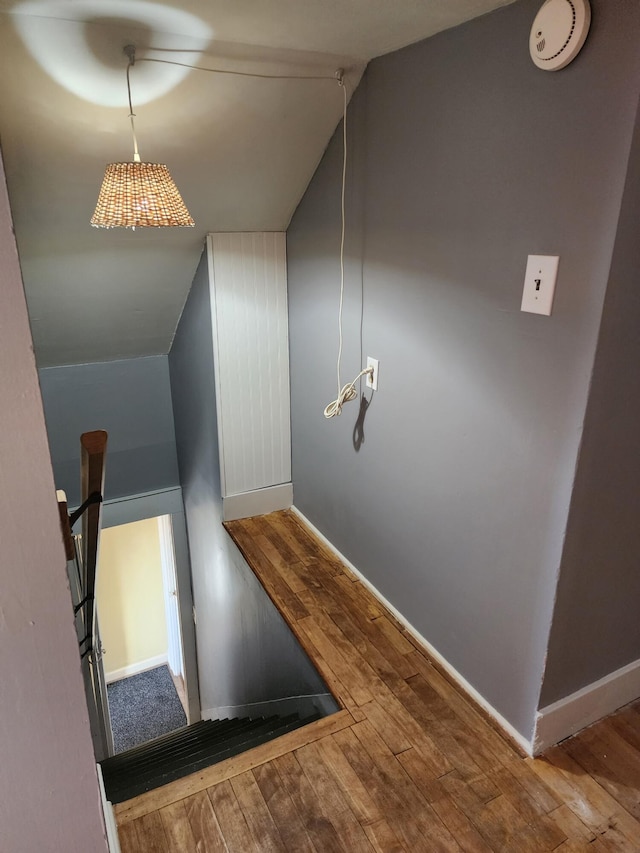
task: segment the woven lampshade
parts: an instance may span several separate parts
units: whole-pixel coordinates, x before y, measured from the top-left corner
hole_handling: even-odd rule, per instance
[[[193,227],[194,223],[166,166],[161,164],[144,162],[120,162],[107,165],[97,204],[90,225],[97,227]]]

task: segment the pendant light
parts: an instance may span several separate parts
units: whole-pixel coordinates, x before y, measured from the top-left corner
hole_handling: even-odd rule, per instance
[[[130,82],[130,69],[135,63],[135,46],[129,45],[123,49],[129,60],[126,73],[130,118],[134,149],[133,161],[107,164],[95,211],[91,219],[91,226],[108,228],[121,227],[134,229],[138,227],[193,227],[195,223],[188,211],[166,165],[141,161],[135,131]]]

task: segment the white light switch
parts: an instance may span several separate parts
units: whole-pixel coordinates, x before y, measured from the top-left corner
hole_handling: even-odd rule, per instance
[[[521,311],[545,315],[551,315],[559,261],[559,256],[529,255],[525,275],[525,281],[521,307]]]

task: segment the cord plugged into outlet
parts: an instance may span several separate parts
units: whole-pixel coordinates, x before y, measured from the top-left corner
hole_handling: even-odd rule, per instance
[[[343,386],[336,400],[327,405],[324,411],[324,416],[328,419],[341,414],[344,403],[354,400],[358,394],[356,387],[357,381],[363,376],[367,375],[367,387],[374,387],[368,383],[373,379],[374,373],[374,366],[368,366],[357,375],[353,381]],[[376,373],[376,383],[377,381],[377,371]]]
[[[339,343],[336,369],[338,397],[324,408],[324,416],[328,419],[340,415],[344,404],[357,398],[358,394],[356,384],[361,377],[366,376],[366,386],[377,391],[378,383],[378,363],[376,359],[368,358],[366,368],[360,371],[353,381],[341,387],[341,361],[343,345],[343,310],[345,275],[344,253],[345,237],[345,197],[347,166],[347,92],[344,77],[344,69],[338,69],[335,74],[339,85],[343,90],[343,152],[341,194],[341,226],[340,249],[340,293],[338,317],[338,331]]]
[[[379,361],[371,357],[367,357],[367,377],[365,383],[367,388],[377,391],[378,389]]]

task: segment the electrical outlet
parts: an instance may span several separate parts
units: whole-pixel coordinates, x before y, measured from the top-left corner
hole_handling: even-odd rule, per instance
[[[521,306],[521,311],[545,315],[551,315],[555,287],[559,262],[559,256],[551,256],[529,255],[525,275],[525,281]]]
[[[373,368],[373,374],[366,374],[366,387],[376,391],[378,390],[378,385],[379,363],[377,359],[371,357],[367,357],[367,369]]]

